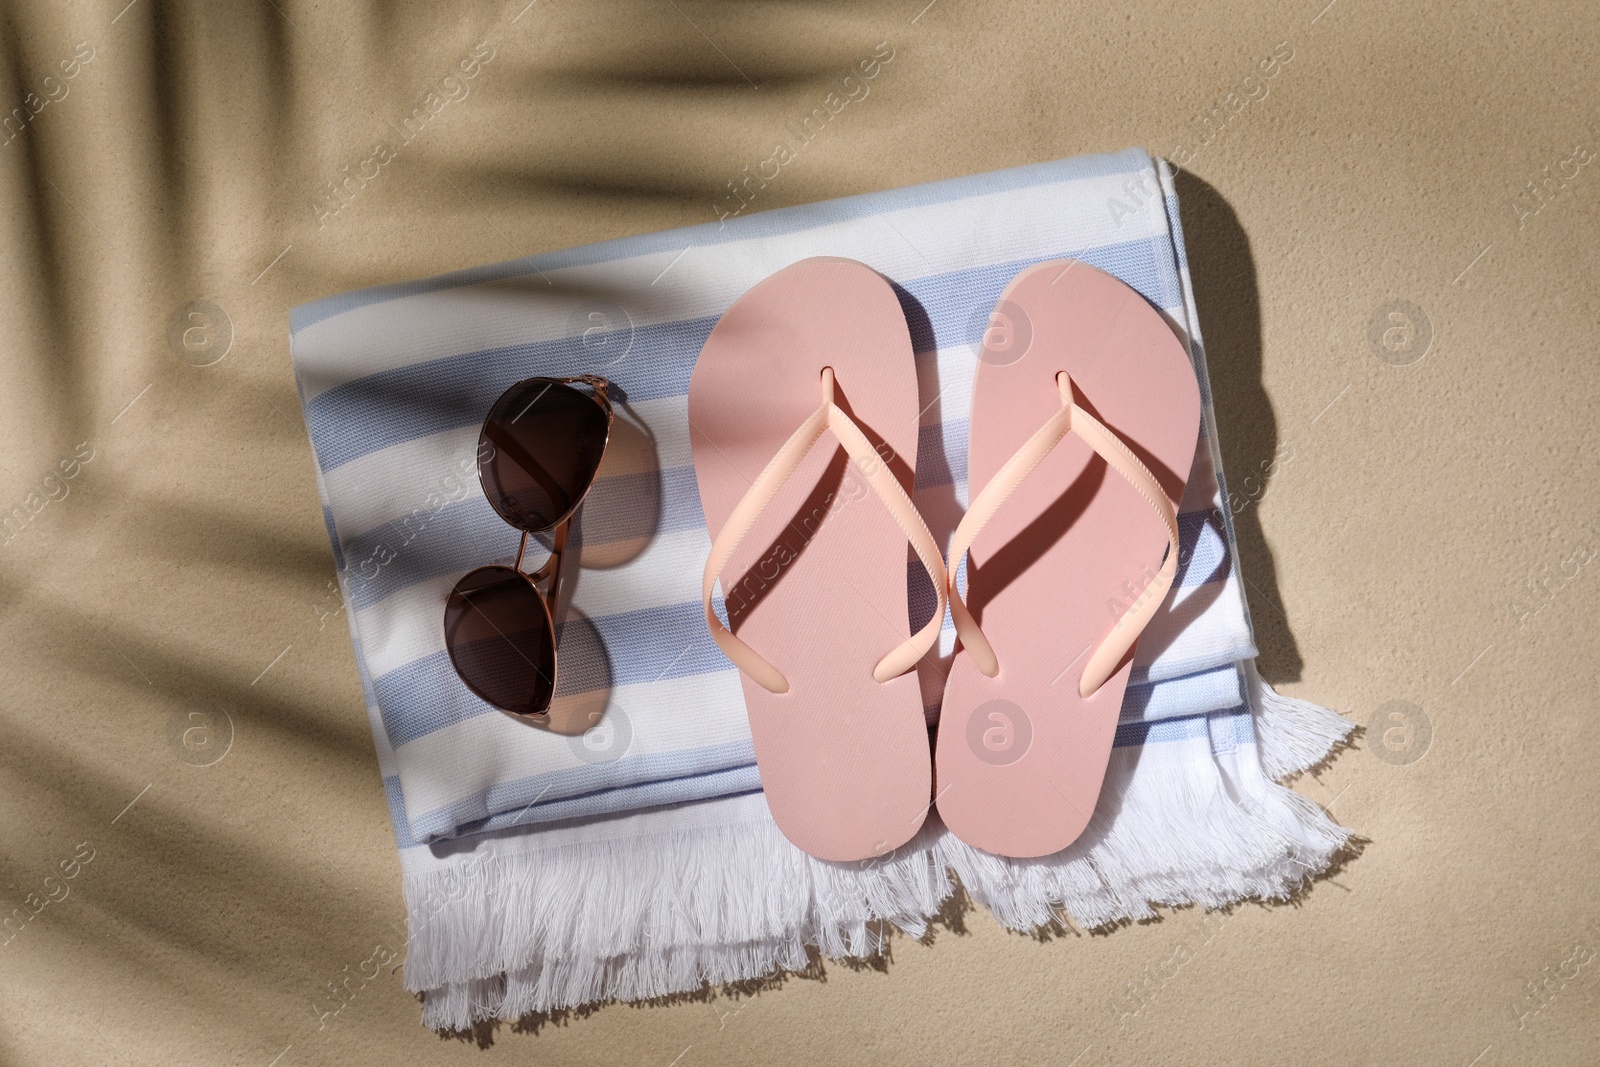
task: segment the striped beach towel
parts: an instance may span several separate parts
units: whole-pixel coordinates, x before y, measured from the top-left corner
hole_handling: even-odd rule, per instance
[[[1058,905],[1089,926],[1147,912],[1150,901],[1211,903],[1287,891],[1343,842],[1342,830],[1269,779],[1319,760],[1349,727],[1329,712],[1273,695],[1252,671],[1253,647],[1169,169],[1132,149],[760,214],[329,298],[292,312],[292,350],[327,522],[406,875],[412,934],[406,984],[427,994],[425,1016],[436,1027],[619,996],[648,996],[803,964],[807,943],[837,955],[871,951],[883,921],[914,930],[949,892],[948,868],[1005,923],[1037,926]],[[716,319],[749,286],[791,262],[820,254],[863,260],[897,285],[917,354],[922,421],[914,498],[936,536],[949,538],[966,503],[966,415],[977,348],[1000,290],[1021,268],[1068,255],[1119,276],[1166,315],[1195,357],[1206,412],[1180,520],[1181,563],[1171,596],[1142,639],[1095,830],[1061,856],[1018,864],[972,853],[931,823],[914,842],[872,865],[825,865],[788,847],[764,810],[737,675],[704,631],[698,586],[709,543],[689,453],[686,392],[695,357]],[[579,739],[555,736],[512,720],[477,699],[456,677],[442,646],[443,599],[465,570],[514,557],[520,535],[497,517],[478,489],[474,466],[478,429],[493,399],[521,377],[602,373],[620,393],[613,444],[574,531],[580,564],[564,583],[557,699],[606,711],[598,726]],[[924,670],[925,705],[936,716],[941,671]],[[623,903],[605,917],[583,912],[594,898]],[[949,656],[954,636],[947,618],[940,651]]]

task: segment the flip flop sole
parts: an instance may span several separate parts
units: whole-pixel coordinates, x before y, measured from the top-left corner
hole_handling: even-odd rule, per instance
[[[872,677],[875,664],[909,637],[906,536],[832,437],[825,435],[762,514],[721,574],[732,630],[788,678],[789,691],[776,694],[740,673],[763,789],[776,823],[791,842],[820,859],[855,860],[881,854],[908,840],[923,824],[931,803],[931,761],[918,681],[914,670],[881,684]],[[714,535],[790,434],[818,409],[823,368],[835,371],[835,402],[856,421],[908,494],[917,445],[918,396],[911,341],[902,309],[889,282],[860,262],[816,257],[783,269],[749,290],[726,312],[707,338],[690,381],[689,408],[692,452],[707,526]]]
[[[1131,651],[1110,679],[1088,697],[1079,696],[1079,683],[1089,656],[1157,576],[1168,535],[1149,503],[1077,435],[1068,432],[977,535],[967,557],[967,602],[999,659],[999,675],[986,678],[968,655],[956,655],[946,686],[936,744],[937,807],[946,826],[965,842],[991,853],[1015,857],[1046,856],[1070,845],[1085,829],[1097,803],[1131,666]],[[1200,403],[1197,380],[1184,346],[1157,310],[1121,281],[1081,262],[1062,260],[1035,265],[1010,282],[997,307],[1009,330],[986,347],[975,376],[969,436],[969,482],[974,496],[1039,428],[1061,409],[1056,375],[1065,370],[1077,388],[1079,404],[1117,434],[1146,465],[1175,506],[1183,494],[1199,431]]]

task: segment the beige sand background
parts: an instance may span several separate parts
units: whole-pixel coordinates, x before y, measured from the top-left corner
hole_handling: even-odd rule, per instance
[[[0,106],[25,108],[0,145],[0,508],[31,517],[0,536],[0,902],[41,912],[0,947],[0,1061],[9,1064],[876,1064],[1590,1064],[1600,1041],[1600,858],[1597,851],[1597,401],[1600,24],[1585,1],[1217,3],[772,2],[523,0],[377,6],[283,0],[16,0],[0,16]],[[287,309],[323,294],[711,219],[728,190],[882,42],[894,53],[877,78],[761,192],[750,211],[1139,143],[1187,162],[1180,190],[1229,474],[1272,468],[1240,503],[1241,554],[1270,681],[1378,727],[1299,789],[1371,841],[1362,854],[1288,906],[1246,906],[1209,922],[1190,910],[1104,936],[1018,937],[971,913],[926,945],[900,938],[882,969],[829,966],[758,991],[596,1011],[451,1041],[419,1029],[419,1007],[387,970],[318,1030],[324,986],[403,944],[398,870],[346,630],[330,588],[333,573],[287,351]],[[421,97],[481,41],[493,51],[469,86],[332,214],[325,186],[367,162]],[[188,712],[220,707],[232,718],[231,750],[210,767],[182,759]]]

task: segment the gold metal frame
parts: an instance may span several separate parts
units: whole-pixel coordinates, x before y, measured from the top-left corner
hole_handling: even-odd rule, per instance
[[[552,644],[551,694],[553,699],[559,668],[559,650],[557,646],[555,621],[562,565],[569,535],[577,513],[595,483],[593,478],[554,525],[533,530],[507,522],[523,532],[515,561],[510,569],[529,584],[545,614]],[[543,382],[562,385],[587,384],[592,390],[591,399],[601,407],[607,417],[606,435],[602,445],[602,463],[614,422],[614,410],[608,393],[611,383],[603,377],[588,374],[565,378],[536,377],[520,380],[505,391],[529,382]],[[550,555],[535,572],[523,571],[523,562],[530,537],[553,530]],[[544,711],[535,713],[518,712],[501,707],[502,712],[542,725],[549,721],[548,704]],[[519,459],[537,479],[543,470],[536,457],[525,454]],[[478,696],[494,706],[500,707],[483,692],[457,668],[457,676]],[[480,489],[487,499],[492,499],[483,483],[483,464],[480,459],[478,466]],[[480,437],[488,435],[489,420],[486,415]],[[501,442],[500,447],[516,447],[512,441]],[[499,565],[472,568],[468,574]],[[454,666],[454,653],[447,648]],[[549,583],[543,592],[539,586]]]

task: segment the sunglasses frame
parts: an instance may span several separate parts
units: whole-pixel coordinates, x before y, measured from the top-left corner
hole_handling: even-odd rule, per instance
[[[586,384],[593,391],[586,397],[598,405],[606,416],[606,433],[601,445],[602,462],[609,443],[614,420],[614,410],[608,391],[613,383],[598,375],[584,374],[565,378],[536,376],[520,380],[505,389],[487,414],[479,433],[480,448],[477,466],[480,489],[499,517],[523,534],[512,566],[489,564],[471,569],[458,579],[450,594],[453,599],[456,590],[467,577],[485,571],[510,571],[529,585],[544,615],[552,646],[550,693],[553,702],[559,664],[555,620],[562,565],[569,534],[576,516],[596,479],[592,476],[568,509],[554,523],[534,529],[513,522],[500,511],[484,482],[483,442],[489,438],[488,427],[495,408],[507,393],[533,382],[567,386]],[[478,687],[457,663],[455,650],[447,635],[446,650],[457,676],[474,694],[496,708],[519,719],[545,725],[550,721],[549,704],[540,712],[526,712],[505,708]],[[523,562],[530,537],[553,531],[550,554],[535,572],[523,571]],[[541,593],[540,585],[546,582],[549,587]],[[502,447],[490,441],[497,451]],[[477,608],[467,599],[467,606]]]

